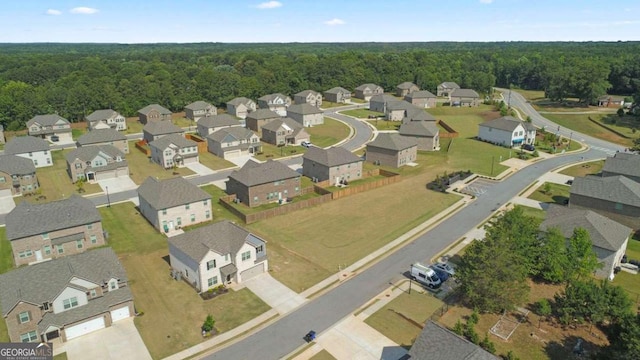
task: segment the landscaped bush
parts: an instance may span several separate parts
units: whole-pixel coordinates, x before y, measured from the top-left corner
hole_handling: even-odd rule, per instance
[[[220,295],[224,294],[228,292],[228,290],[224,285],[220,285],[216,287],[208,290],[199,295],[203,298],[201,299],[207,300],[212,299]]]
[[[433,190],[440,191],[444,192],[449,186],[457,181],[466,179],[473,174],[469,169],[465,171],[457,171],[449,174],[446,172],[441,176],[437,175],[435,180],[427,184],[427,188]]]

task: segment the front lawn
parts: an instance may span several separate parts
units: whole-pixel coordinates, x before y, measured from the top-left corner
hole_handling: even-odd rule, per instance
[[[130,176],[135,183],[139,185],[149,176],[155,177],[161,179],[171,178],[177,176],[184,176],[194,174],[194,172],[186,167],[174,169],[164,169],[162,166],[151,161],[149,157],[135,146],[136,141],[129,141],[130,152],[125,156],[129,166]]]
[[[254,156],[256,160],[265,161],[271,159],[276,159],[289,156],[304,154],[307,149],[301,146],[285,145],[287,146],[277,146],[269,143],[261,142],[262,148],[261,152]]]
[[[0,227],[0,274],[10,271],[14,268],[13,256],[12,249],[10,241],[6,238],[6,227]]]
[[[546,203],[553,203],[561,205],[565,205],[569,201],[569,196],[570,186],[553,183],[546,182],[538,187],[528,198],[538,201]]]
[[[324,124],[306,128],[306,131],[309,133],[311,142],[316,146],[324,148],[331,146],[347,138],[351,131],[350,127],[342,122],[332,118],[326,117],[324,119]]]
[[[67,198],[74,193],[78,195],[78,188],[72,183],[67,171],[66,155],[73,149],[67,149],[65,150],[51,151],[53,166],[37,168],[36,172],[42,193],[47,199],[36,200],[37,196],[28,196],[22,198],[31,203],[36,203],[47,202]],[[83,195],[101,192],[102,190],[98,184],[93,184],[85,183]]]
[[[565,169],[560,172],[562,174],[571,176],[576,177],[583,177],[587,175],[597,174],[600,173],[604,164],[604,160],[595,161],[576,165]]]
[[[326,109],[344,106],[346,106],[350,104],[340,103],[336,103],[324,100],[323,99],[322,104],[320,107],[322,109]]]
[[[398,121],[380,120],[367,120],[368,123],[375,127],[378,131],[398,130],[402,122]]]
[[[229,161],[219,157],[207,151],[208,152],[199,152],[199,162],[203,165],[207,167],[212,170],[217,170],[231,168],[238,166]]]
[[[546,213],[544,210],[530,207],[526,206],[519,206],[521,207],[525,216],[533,217],[534,218],[544,220],[546,217]]]
[[[352,109],[354,110],[349,110],[341,111],[340,113],[344,115],[354,117],[356,118],[367,119],[371,116],[380,117],[384,117],[385,115],[386,114],[374,111],[373,111],[366,109]]]

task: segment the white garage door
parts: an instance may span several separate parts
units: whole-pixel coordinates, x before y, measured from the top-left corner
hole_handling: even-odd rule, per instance
[[[237,157],[241,155],[241,151],[239,148],[238,150],[228,151],[227,150],[224,154],[224,158],[226,159],[233,158]]]
[[[130,314],[129,307],[127,306],[117,309],[111,311],[111,314],[112,322],[114,322],[130,317]]]
[[[251,268],[246,270],[241,273],[241,277],[242,281],[245,281],[251,278],[261,274],[264,272],[264,268],[263,263],[261,263]]]
[[[69,327],[65,329],[65,333],[68,340],[87,334],[91,332],[105,328],[104,318],[100,317],[74,326]]]
[[[104,171],[97,173],[96,174],[96,180],[100,180],[113,178],[117,176],[115,176],[115,171],[113,170],[109,171]]]

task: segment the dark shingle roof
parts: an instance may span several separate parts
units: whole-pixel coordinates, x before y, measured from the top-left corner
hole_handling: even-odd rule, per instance
[[[394,150],[398,151],[417,146],[416,140],[409,137],[402,136],[398,134],[390,133],[379,133],[375,140],[367,144],[367,147],[372,147],[384,149]]]
[[[127,282],[126,272],[111,248],[99,248],[75,255],[67,256],[45,262],[19,268],[4,274],[0,275],[0,288],[4,290],[0,292],[0,303],[5,317],[17,303],[21,301],[38,305],[48,302],[52,302],[70,282],[72,278],[76,277],[101,286],[112,277]],[[114,290],[114,294],[122,289]]]
[[[216,115],[203,117],[198,122],[199,127],[200,125],[208,128],[223,127],[229,126],[240,125],[239,120],[235,117],[231,115],[225,113],[225,114]]]
[[[325,93],[336,94],[342,93],[344,94],[348,94],[352,93],[348,90],[344,88],[340,87],[335,87],[325,91]]]
[[[88,132],[84,134],[77,139],[77,143],[81,145],[85,145],[115,141],[120,141],[127,140],[126,136],[119,132],[113,129],[96,129]]]
[[[253,102],[254,101],[245,97],[237,97],[227,102],[226,104],[229,105],[237,106],[241,104],[245,104],[245,105],[251,102]]]
[[[402,124],[399,129],[399,135],[410,136],[433,137],[439,134],[439,130],[435,123],[430,121],[410,121]]]
[[[97,110],[87,116],[86,115],[86,120],[91,122],[96,121],[105,120],[118,115],[119,114],[115,111],[111,109],[100,109],[102,110]]]
[[[171,114],[171,111],[162,106],[158,104],[151,104],[147,106],[139,110],[138,109],[138,113],[147,114],[154,109],[159,111],[162,115]]]
[[[475,90],[471,89],[463,89],[457,88],[459,89],[454,89],[450,95],[450,96],[455,97],[462,97],[475,98],[479,98],[479,95]]]
[[[332,147],[328,149],[324,149],[317,147],[310,147],[307,152],[303,156],[304,159],[308,159],[314,162],[330,167],[353,163],[362,161],[362,159],[342,147]]]
[[[412,87],[416,87],[418,86],[411,82],[403,82],[397,86],[398,89],[407,90],[411,88]]]
[[[440,325],[428,320],[425,326],[412,346],[409,352],[410,360],[496,360],[500,359],[478,346]]]
[[[260,120],[274,118],[279,118],[280,116],[279,114],[269,109],[258,109],[258,110],[251,112],[247,115],[247,119],[251,119]]]
[[[224,140],[229,136],[236,140],[243,140],[241,139],[249,140],[254,134],[252,130],[242,127],[231,127],[227,128],[224,128],[210,134],[206,137],[212,140],[219,143],[228,142]]]
[[[614,157],[610,157],[606,159],[604,165],[602,169],[603,172],[607,172],[615,174],[637,177],[640,177],[640,154],[624,153],[616,153]]]
[[[596,176],[576,177],[570,189],[570,195],[574,194],[592,198],[600,199],[606,201],[619,203],[636,207],[640,207],[640,184],[622,175],[606,177]]]
[[[5,148],[5,154],[19,154],[31,152],[44,151],[49,150],[49,143],[43,139],[30,136],[21,136],[19,137],[15,137],[11,139],[6,143]]]
[[[1,171],[10,175],[25,175],[34,174],[36,170],[35,166],[32,160],[18,156],[12,155],[2,155],[0,158],[0,171]]]
[[[323,111],[318,108],[311,105],[307,103],[302,103],[304,104],[298,104],[292,105],[288,108],[287,113],[292,113],[305,115],[310,114],[314,114],[323,113]]]
[[[166,149],[171,143],[179,148],[194,147],[198,146],[196,142],[189,139],[187,139],[180,134],[171,134],[155,140],[147,144],[151,147],[155,147],[162,150]]]
[[[523,122],[513,117],[509,116],[506,116],[487,121],[480,124],[478,126],[497,129],[511,132],[515,130],[518,125],[525,126]]]
[[[73,195],[66,199],[40,204],[32,204],[23,201],[19,204],[10,212],[6,215],[6,233],[7,239],[12,240],[30,236],[97,222],[102,220],[100,214],[93,203],[89,200],[77,195]]]
[[[209,103],[204,101],[199,100],[185,106],[186,109],[195,110],[205,110],[208,108],[213,106],[213,105]]]
[[[288,127],[292,129],[293,130],[303,129],[303,126],[299,123],[292,119],[288,117],[284,117],[284,118],[277,119],[270,122],[266,124],[262,127],[262,130],[276,131],[283,125]]]
[[[204,200],[211,199],[211,195],[185,179],[181,177],[169,178],[171,179],[158,180],[152,177],[148,177],[138,189],[138,196],[146,200],[155,210],[160,210]]]
[[[240,169],[232,172],[229,177],[248,187],[292,178],[300,177],[300,174],[278,161],[269,160],[263,163],[260,163],[250,160]]]
[[[412,99],[417,98],[415,99],[422,98],[436,98],[436,95],[435,95],[430,92],[426,90],[423,90],[419,91],[415,91],[410,93],[405,96],[407,98]]]
[[[575,228],[584,228],[590,235],[592,244],[600,248],[612,251],[617,252],[631,234],[632,229],[597,213],[586,209],[577,209],[551,204],[546,212],[546,219],[541,223],[540,228],[543,231],[553,228],[558,228],[565,238],[570,238]]]
[[[94,159],[99,153],[103,153],[111,158],[115,160],[119,156],[124,162],[125,156],[120,150],[115,147],[111,145],[100,145],[96,146],[81,147],[71,151],[66,155],[66,159],[69,164],[77,159],[84,161],[90,161]],[[126,161],[123,163],[117,167],[126,166]]]
[[[56,114],[47,114],[45,115],[38,115],[29,120],[26,124],[29,128],[33,123],[37,123],[44,126],[52,126],[56,124],[60,119],[68,124],[70,124],[68,120]]]
[[[182,133],[184,130],[179,127],[175,125],[170,121],[166,120],[167,121],[158,121],[148,122],[143,128],[143,132],[147,132],[152,135],[162,135],[176,133]]]

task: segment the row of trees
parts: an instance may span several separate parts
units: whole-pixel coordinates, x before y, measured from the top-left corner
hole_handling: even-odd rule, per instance
[[[127,116],[134,116],[137,110],[151,103],[159,103],[174,111],[181,111],[186,104],[202,98],[219,106],[238,95],[255,98],[273,92],[292,94],[308,88],[322,91],[337,86],[352,89],[366,82],[377,83],[389,91],[402,81],[413,81],[422,88],[435,92],[436,86],[443,81],[454,81],[463,86],[486,92],[494,86],[545,89],[551,98],[560,100],[569,96],[576,96],[585,101],[591,101],[608,90],[617,94],[637,94],[640,87],[640,43],[415,43],[381,44],[364,43],[360,44],[168,44],[134,45],[64,44],[0,45],[0,123],[11,129],[21,129],[27,120],[37,114],[57,112],[72,121],[78,121],[93,110],[111,107]]]

